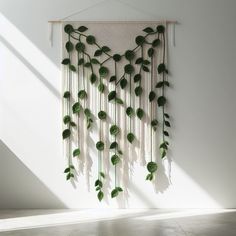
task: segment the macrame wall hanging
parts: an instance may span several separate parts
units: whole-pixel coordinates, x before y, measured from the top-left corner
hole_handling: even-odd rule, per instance
[[[166,158],[169,145],[168,138],[171,125],[168,109],[168,99],[165,93],[169,86],[167,60],[167,28],[168,22],[116,23],[93,23],[63,22],[63,41],[62,77],[63,87],[63,130],[62,135],[64,146],[64,153],[67,160],[67,165],[64,171],[67,180],[73,180],[79,178],[79,173],[86,169],[88,182],[91,175],[96,176],[94,186],[100,202],[104,197],[104,187],[107,180],[111,181],[113,186],[109,191],[112,198],[119,196],[123,191],[122,183],[125,167],[137,161],[146,168],[146,175],[142,176],[148,181],[153,181],[158,170],[157,160]],[[91,173],[92,162],[97,164],[96,173]],[[112,178],[109,176],[113,173]]]

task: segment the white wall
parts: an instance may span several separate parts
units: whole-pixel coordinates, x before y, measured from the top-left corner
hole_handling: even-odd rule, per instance
[[[174,19],[180,22],[176,27],[176,47],[170,47],[169,52],[172,88],[168,95],[170,99],[170,111],[173,125],[171,138],[172,184],[168,183],[166,177],[160,172],[155,191],[150,184],[142,180],[141,169],[137,168],[130,184],[129,207],[160,207],[167,208],[190,207],[236,207],[236,170],[236,144],[236,114],[234,102],[236,98],[235,88],[236,44],[236,1],[232,0],[145,0],[123,0],[124,5],[117,1],[106,1],[89,10],[85,11],[72,19],[89,20],[137,20]],[[60,28],[58,24],[54,29],[54,46],[50,48],[47,38],[47,20],[63,17],[79,9],[84,9],[100,1],[62,0],[53,1],[0,0],[0,134],[1,141],[0,150],[0,208],[50,207],[55,208],[67,207],[71,208],[88,207],[117,207],[116,200],[100,204],[96,198],[92,181],[89,193],[82,177],[75,188],[66,182],[63,172],[65,165],[61,150],[61,129],[60,80]],[[118,206],[125,206],[119,202]]]

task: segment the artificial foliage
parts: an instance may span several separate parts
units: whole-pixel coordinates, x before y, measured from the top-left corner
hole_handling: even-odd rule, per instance
[[[65,48],[67,52],[67,57],[62,60],[62,64],[67,68],[69,85],[68,90],[64,91],[63,98],[67,105],[67,113],[63,118],[63,122],[66,128],[62,131],[62,138],[66,141],[70,143],[74,132],[79,136],[79,123],[72,119],[76,115],[78,119],[83,115],[86,121],[88,131],[93,126],[94,118],[99,119],[100,124],[107,121],[108,111],[102,109],[102,101],[101,97],[104,91],[108,89],[103,82],[104,78],[115,85],[115,89],[108,92],[107,100],[114,105],[115,113],[115,118],[114,123],[109,128],[109,133],[112,138],[107,148],[100,131],[96,145],[98,160],[97,178],[94,184],[98,200],[101,201],[104,197],[104,183],[107,179],[102,167],[103,163],[102,156],[104,149],[109,149],[111,166],[114,170],[115,175],[114,188],[110,191],[111,198],[114,198],[123,192],[122,186],[117,185],[117,166],[125,158],[126,152],[120,148],[120,144],[117,139],[117,135],[123,132],[117,123],[116,113],[119,106],[125,106],[125,114],[129,120],[128,130],[126,130],[126,139],[131,145],[137,138],[132,128],[133,119],[136,115],[141,122],[145,116],[150,117],[150,125],[154,132],[159,132],[161,141],[159,147],[161,159],[166,158],[168,150],[169,144],[167,140],[169,135],[170,121],[170,117],[166,110],[166,106],[168,102],[166,95],[166,88],[170,85],[167,79],[168,70],[166,63],[166,48],[165,28],[162,24],[155,27],[146,27],[134,40],[134,48],[126,50],[123,54],[114,53],[109,47],[101,44],[96,37],[90,34],[87,26],[81,26],[74,29],[72,25],[68,24],[64,26],[64,31],[68,39],[65,44]],[[79,70],[85,71],[85,69],[90,71],[89,79],[91,84],[97,87],[100,94],[98,103],[99,109],[98,114],[93,114],[91,108],[83,106],[83,101],[87,99],[90,95],[84,86],[78,88],[77,100],[75,102],[72,98],[71,76]],[[140,102],[143,98],[144,89],[142,81],[146,73],[150,73],[151,84],[155,84],[148,93],[148,99],[150,103],[157,107],[157,113],[162,114],[159,117],[153,113],[152,109],[148,112],[143,107],[134,107],[132,100],[136,96]],[[67,180],[74,178],[76,173],[71,157],[76,158],[80,158],[81,147],[78,145],[74,150],[70,150],[71,146],[69,144],[69,156],[68,165],[64,171]],[[146,166],[147,174],[144,178],[149,181],[153,181],[155,174],[158,170],[158,166],[154,159],[151,146],[151,157]],[[123,101],[118,95],[118,90],[125,90],[129,92],[129,100]],[[154,59],[157,54],[160,47],[164,47],[162,54],[162,59],[160,64],[156,65]],[[117,68],[122,61],[123,63],[123,75],[118,77]],[[107,62],[113,61],[114,70],[114,74],[111,74]],[[77,63],[72,64],[72,53],[77,52]],[[86,48],[93,48],[94,52],[91,56],[88,52]],[[101,54],[107,58],[102,61],[100,60]],[[152,132],[149,140],[152,146]],[[150,35],[155,39],[149,40]],[[95,67],[99,69],[95,73]],[[153,73],[155,69],[157,73]]]

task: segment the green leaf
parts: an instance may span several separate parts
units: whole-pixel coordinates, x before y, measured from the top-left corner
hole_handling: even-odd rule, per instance
[[[118,196],[119,192],[117,189],[113,189],[111,193],[111,198],[114,198]]]
[[[92,84],[96,82],[97,78],[96,74],[92,73],[90,76],[90,81]]]
[[[164,148],[161,152],[161,158],[163,159],[166,155],[167,153],[165,149]]]
[[[110,128],[110,134],[116,136],[118,133],[119,135],[120,130],[118,126],[116,125],[112,125]]]
[[[91,67],[91,63],[90,62],[86,62],[84,65],[86,68]]]
[[[169,135],[168,131],[163,131],[163,133],[165,136],[169,136]]]
[[[98,114],[98,118],[101,120],[105,120],[107,116],[107,115],[105,111],[99,111]]]
[[[143,63],[143,59],[144,58],[140,57],[136,59],[135,64],[139,64]]]
[[[74,31],[74,29],[72,25],[71,24],[67,24],[66,26],[65,24],[64,31],[69,34]]]
[[[105,46],[104,45],[101,49],[104,53],[108,53],[107,52],[111,51],[111,49],[109,47]]]
[[[111,91],[108,95],[108,101],[110,101],[116,98],[116,91],[114,90],[115,91]]]
[[[100,63],[96,58],[92,58],[91,61],[92,64],[100,64]]]
[[[141,86],[139,86],[135,88],[135,94],[136,96],[140,96],[142,94],[143,90]]]
[[[116,76],[114,74],[112,77],[111,75],[109,82],[117,81],[116,80]]]
[[[166,121],[164,122],[167,127],[171,127],[170,122],[168,121]]]
[[[144,60],[143,63],[143,65],[149,65],[150,63],[150,61],[148,60]]]
[[[66,173],[70,172],[70,167],[67,167],[64,171],[64,173]]]
[[[148,28],[143,29],[144,32],[149,33],[153,33],[155,31],[150,27],[146,27]]]
[[[154,41],[153,39],[152,46],[153,47],[158,47],[156,46],[160,45],[160,39],[155,39]]]
[[[166,143],[164,142],[160,144],[159,148],[162,149],[168,150],[168,147]]]
[[[136,74],[134,77],[134,81],[135,83],[141,81],[141,74]]]
[[[85,44],[81,42],[78,42],[75,46],[75,47],[78,52],[83,52],[85,49]]]
[[[70,125],[73,127],[77,126],[76,125],[76,123],[72,121],[71,120]]]
[[[76,168],[72,165],[68,166],[72,169],[74,169]]]
[[[154,53],[154,49],[153,48],[149,48],[148,51],[148,55],[149,57],[153,57]]]
[[[118,144],[115,140],[115,142],[112,142],[110,146],[110,149],[114,149],[118,148]]]
[[[157,94],[153,91],[152,90],[149,94],[149,101],[151,102],[155,99],[156,95]]]
[[[115,98],[115,102],[118,104],[122,104],[120,105],[124,104],[123,100],[119,98]]]
[[[102,55],[102,50],[99,49],[95,51],[94,56],[97,57]]]
[[[102,172],[99,173],[102,178],[105,178],[105,174]]]
[[[143,65],[142,67],[143,71],[148,72],[150,71],[148,67]]]
[[[119,156],[115,154],[115,155],[112,156],[111,159],[112,164],[115,165],[119,163],[120,161],[120,160]]]
[[[66,65],[70,64],[70,59],[68,58],[66,58],[62,60],[61,64]]]
[[[91,117],[92,113],[91,115],[91,112],[89,108],[86,108],[84,111],[85,116],[87,117]]]
[[[127,84],[127,81],[124,77],[120,82],[120,86],[123,90],[125,88]]]
[[[73,114],[74,113],[79,113],[80,112],[82,107],[81,106],[79,102],[76,102],[72,107]]]
[[[84,31],[88,30],[88,28],[84,26],[80,26],[80,28],[79,26],[77,30],[80,32],[86,32]]]
[[[144,114],[144,110],[140,108],[137,108],[136,113],[137,117],[141,120],[143,118]]]
[[[130,50],[127,50],[125,53],[125,58],[130,61],[134,58],[135,55],[134,51]]]
[[[106,77],[107,76],[109,71],[107,67],[103,66],[102,65],[99,69],[99,73],[101,77]]]
[[[150,173],[146,176],[146,180],[148,180],[152,181],[153,179],[153,175],[154,174]]]
[[[78,148],[74,150],[73,153],[73,157],[81,155],[80,154],[80,149]]]
[[[158,25],[156,29],[158,33],[164,33],[165,29],[166,28],[162,25]]]
[[[67,181],[68,180],[71,178],[71,174],[69,172],[66,177]]]
[[[101,180],[98,179],[96,180],[94,185],[96,186],[94,187],[99,186],[101,188],[103,185]]]
[[[67,99],[68,98],[70,98],[70,92],[69,91],[65,91],[63,97]]]
[[[160,98],[159,96],[157,100],[158,106],[164,106],[166,103],[166,98],[164,96],[160,96]]]
[[[121,59],[121,55],[119,54],[114,54],[113,57],[113,59],[115,62],[119,62]]]
[[[78,65],[80,65],[84,64],[84,58],[80,58],[78,61]]]
[[[160,88],[164,86],[164,85],[169,87],[169,82],[167,81],[161,81],[157,83],[155,87],[158,88]]]
[[[146,39],[142,36],[140,35],[136,37],[135,40],[136,44],[139,45],[139,46],[144,44],[145,40]]]
[[[95,187],[97,188],[94,190],[99,191],[101,190],[101,187],[97,186],[99,187]]]
[[[151,125],[155,132],[157,129],[158,123],[157,119],[155,119],[151,121]]]
[[[130,117],[134,115],[134,109],[131,107],[127,107],[126,112],[126,114]]]
[[[99,82],[98,88],[99,92],[103,93],[105,89],[105,85],[101,82],[100,84]]]
[[[68,41],[67,41],[65,45],[67,52],[71,52],[73,50],[74,46],[72,42]]]
[[[119,192],[123,192],[123,189],[120,187],[116,187],[116,188]]]
[[[80,90],[78,93],[78,97],[81,99],[87,98],[87,94],[85,90]]]
[[[76,67],[73,65],[69,65],[69,69],[74,72],[76,71]]]
[[[169,114],[165,113],[164,114],[165,118],[169,119],[170,118]]]
[[[102,201],[103,197],[104,197],[104,193],[101,191],[99,191],[97,195],[98,200],[101,201]]]
[[[71,120],[71,117],[69,115],[65,115],[67,116],[64,116],[63,120],[64,124],[68,124]]]
[[[136,136],[132,133],[128,133],[127,136],[127,140],[131,143],[134,141],[135,137]]]
[[[98,141],[96,144],[96,146],[97,150],[102,151],[104,150],[104,143],[102,141]]]
[[[71,133],[70,129],[65,129],[62,134],[63,139],[65,139],[69,137],[70,137]]]
[[[95,43],[96,41],[95,37],[91,35],[89,35],[88,37],[87,35],[86,42],[91,45]]]
[[[118,153],[121,155],[123,155],[123,152],[120,150],[118,150]]]
[[[150,173],[154,173],[157,169],[157,165],[156,162],[152,162],[152,161],[147,164],[147,169]]]
[[[164,63],[160,63],[162,64],[159,64],[157,70],[158,68],[158,73],[160,74],[164,72],[165,72],[166,68]]]
[[[134,71],[134,67],[130,64],[126,64],[124,67],[124,72],[128,74],[132,74]]]

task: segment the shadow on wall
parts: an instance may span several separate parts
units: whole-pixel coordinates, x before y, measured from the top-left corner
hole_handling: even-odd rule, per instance
[[[67,207],[44,185],[30,170],[29,170],[9,148],[0,140],[0,164],[0,200],[0,209],[27,208],[54,208],[58,209]],[[1,204],[4,203],[4,205]]]

